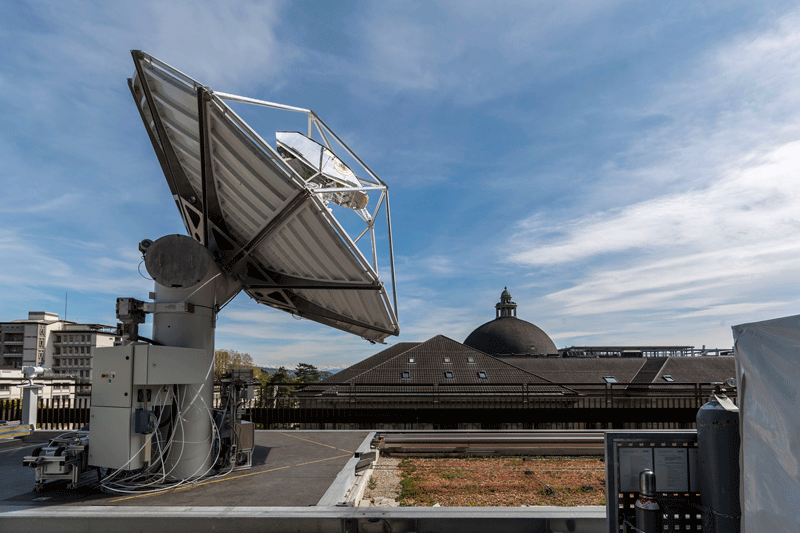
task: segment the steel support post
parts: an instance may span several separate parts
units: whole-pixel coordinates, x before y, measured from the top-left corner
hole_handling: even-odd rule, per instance
[[[41,385],[24,385],[20,387],[23,391],[21,421],[21,425],[32,425],[35,430],[37,423],[38,395],[40,390],[44,387]]]

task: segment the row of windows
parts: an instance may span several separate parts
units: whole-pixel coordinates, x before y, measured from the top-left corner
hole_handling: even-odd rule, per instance
[[[56,342],[61,342],[62,340],[65,342],[91,342],[91,335],[83,335],[73,334],[75,335],[69,334],[71,335],[66,335],[60,336],[56,338]]]
[[[61,361],[62,366],[91,366],[91,360],[88,358],[62,358]]]
[[[54,371],[57,375],[69,375],[73,376],[76,375],[76,370],[63,369]],[[80,377],[87,377],[87,378],[91,377],[91,370],[80,370],[77,374]]]
[[[63,347],[63,354],[79,354],[90,353],[90,348],[82,346],[78,347]],[[56,355],[62,355],[57,353]]]
[[[455,374],[451,371],[444,371],[444,375],[446,379],[453,379]],[[401,379],[410,379],[410,371],[401,371]],[[487,379],[487,375],[485,371],[479,371],[475,374],[481,379]]]
[[[475,364],[475,362],[474,357],[470,356],[467,357],[467,362],[470,364]],[[443,359],[443,363],[447,364],[451,364],[452,362],[450,357],[444,357]],[[416,362],[415,358],[413,357],[409,357],[408,359],[408,363],[411,364],[415,364]]]

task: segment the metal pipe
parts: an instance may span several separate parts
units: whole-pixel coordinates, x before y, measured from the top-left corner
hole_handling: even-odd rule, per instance
[[[352,157],[365,169],[372,178],[376,180],[382,185],[387,186],[363,161],[360,157],[356,155],[342,139],[321,119],[314,113],[314,119],[317,123],[319,128],[320,125],[324,127],[350,155]],[[313,111],[309,112],[313,114]]]
[[[394,308],[395,319],[399,322],[399,310],[397,302],[397,295],[393,246],[391,225],[390,210],[388,190],[385,193],[387,225],[387,230],[389,250],[390,266],[391,273]]]
[[[321,193],[344,192],[358,192],[375,190],[379,190],[383,191],[387,188],[383,186],[364,186],[362,187],[342,187],[320,188],[312,188],[311,191],[315,193]],[[311,177],[311,179],[317,175]]]
[[[305,113],[312,113],[312,111],[307,109],[261,100],[215,91],[212,93],[222,99],[227,100],[273,108]]]

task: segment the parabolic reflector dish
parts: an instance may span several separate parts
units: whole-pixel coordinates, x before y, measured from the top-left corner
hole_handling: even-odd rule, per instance
[[[385,288],[378,275],[375,219],[385,207],[388,252],[394,289],[394,277],[387,187],[313,111],[245,98],[214,91],[144,52],[132,51],[136,71],[128,84],[189,235],[210,249],[221,269],[240,281],[248,295],[260,303],[379,342],[399,332],[396,314]],[[225,103],[225,99],[308,114],[309,136],[294,132],[278,132],[278,151],[268,144]],[[327,206],[330,201],[357,212],[365,230],[353,240]],[[361,178],[333,152],[331,138],[364,169]],[[368,233],[371,247],[371,262],[363,255],[356,243]],[[310,139],[315,127],[325,145]]]

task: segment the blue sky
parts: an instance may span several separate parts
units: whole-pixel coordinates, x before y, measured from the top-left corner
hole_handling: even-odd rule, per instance
[[[441,333],[461,342],[477,326],[492,319],[500,291],[508,285],[522,317],[545,329],[559,346],[594,344],[667,344],[730,347],[733,324],[796,314],[800,292],[800,88],[800,7],[796,2],[650,3],[628,1],[478,2],[170,2],[117,2],[9,3],[0,24],[0,185],[0,321],[25,317],[30,309],[64,313],[64,293],[69,293],[69,320],[113,324],[116,296],[146,297],[152,284],[137,273],[139,240],[185,231],[125,82],[134,69],[129,50],[142,49],[217,90],[314,109],[390,186],[401,336],[387,341],[422,341]],[[255,304],[242,293],[219,317],[216,346],[248,352],[262,365],[312,363],[324,368],[347,366],[380,349],[356,337]],[[274,139],[273,126],[256,112],[246,117],[265,139]]]

